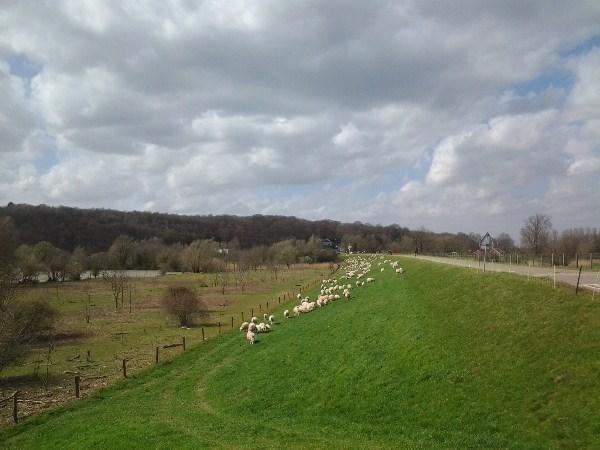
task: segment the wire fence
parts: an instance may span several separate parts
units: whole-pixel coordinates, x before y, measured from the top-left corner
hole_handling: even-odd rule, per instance
[[[537,267],[551,267],[555,266],[579,269],[580,268],[594,270],[600,270],[600,253],[576,253],[572,256],[565,253],[548,253],[537,255],[532,255],[521,252],[503,252],[491,250],[486,252],[480,250],[471,253],[453,252],[424,252],[423,255],[467,260],[476,262],[481,265],[484,262],[491,262],[502,263],[512,265],[519,265]]]

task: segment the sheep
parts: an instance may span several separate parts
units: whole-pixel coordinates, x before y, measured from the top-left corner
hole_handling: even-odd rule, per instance
[[[297,299],[301,299],[301,295],[299,292],[297,295]]]
[[[385,268],[382,267],[380,270],[382,272],[384,272]]]
[[[398,268],[394,271],[398,274],[402,274],[403,273],[403,269],[402,268]]]
[[[268,316],[265,312],[263,315],[264,320],[266,321],[268,317]]]
[[[294,306],[293,311],[293,313],[296,315],[294,316],[299,316],[300,314],[300,310],[299,306]]]
[[[274,322],[275,318],[275,316],[274,315],[270,315],[268,318],[269,322],[272,323]]]
[[[289,317],[289,310],[286,309],[283,313],[284,316],[287,320]]]
[[[257,332],[258,330],[257,326],[254,322],[250,322],[248,326],[248,331],[251,332]]]
[[[249,342],[250,344],[254,344],[256,339],[256,336],[254,332],[250,331],[249,330],[246,334],[246,338]]]
[[[244,331],[248,330],[249,324],[248,322],[243,322],[240,327],[240,331]]]
[[[368,278],[367,278],[366,282],[369,283],[371,283],[375,281],[375,279],[370,277]]]
[[[255,317],[252,317],[250,321],[255,324],[258,322],[258,318],[254,316]]]

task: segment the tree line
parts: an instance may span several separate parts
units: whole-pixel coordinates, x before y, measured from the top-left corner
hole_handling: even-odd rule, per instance
[[[258,246],[269,246],[288,239],[308,240],[312,236],[327,238],[339,244],[346,236],[346,241],[359,240],[362,248],[373,251],[382,250],[391,242],[400,240],[409,230],[396,224],[385,226],[366,224],[360,222],[342,223],[331,220],[310,221],[293,217],[266,215],[255,215],[246,217],[227,215],[192,216],[144,212],[125,212],[103,209],[85,209],[65,207],[36,206],[10,203],[4,207],[0,207],[0,217],[11,217],[18,234],[18,243],[32,245],[45,240],[56,247],[71,252],[80,246],[89,253],[101,252],[110,247],[116,238],[122,235],[128,236],[137,241],[157,239],[168,245],[180,244],[185,245],[197,240],[212,239],[223,244],[235,240],[242,249]]]
[[[289,268],[292,264],[303,263],[334,262],[337,258],[337,252],[334,248],[324,247],[321,239],[311,236],[307,241],[294,239],[283,240],[270,246],[260,245],[245,249],[240,246],[236,239],[226,243],[220,243],[212,239],[196,240],[187,245],[179,244],[167,245],[159,237],[137,241],[126,235],[118,236],[106,251],[89,254],[81,247],[76,247],[72,252],[56,247],[48,241],[41,241],[34,245],[23,244],[17,245],[15,228],[9,218],[2,218],[4,226],[11,229],[10,237],[12,241],[9,246],[13,248],[12,265],[17,281],[27,283],[39,281],[40,274],[45,274],[48,281],[78,281],[85,272],[94,277],[102,276],[106,271],[133,269],[155,269],[163,273],[184,271],[198,273],[213,273],[231,271],[243,271],[264,266],[285,265]]]

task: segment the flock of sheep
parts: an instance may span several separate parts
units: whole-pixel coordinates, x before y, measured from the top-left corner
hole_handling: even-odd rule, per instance
[[[315,301],[311,301],[308,296],[303,298],[299,293],[296,298],[301,302],[292,308],[292,312],[295,317],[309,313],[325,306],[331,302],[339,300],[343,297],[348,301],[352,295],[353,284],[346,281],[355,279],[354,287],[358,288],[363,286],[367,283],[374,283],[376,278],[368,277],[363,281],[364,276],[372,270],[372,262],[377,257],[373,256],[355,256],[350,258],[339,268],[346,272],[338,279],[323,279],[320,289],[320,293]],[[270,332],[275,321],[275,315],[269,315],[265,313],[263,316],[264,322],[258,323],[258,317],[252,317],[249,322],[243,322],[240,327],[240,331],[246,333],[246,340],[251,344],[256,343],[256,334],[261,333]],[[403,274],[403,269],[398,266],[398,261],[391,261],[380,256],[379,266],[389,264],[396,274]],[[286,309],[283,314],[287,320],[290,316],[290,311]],[[384,272],[385,268],[381,267],[379,271]]]

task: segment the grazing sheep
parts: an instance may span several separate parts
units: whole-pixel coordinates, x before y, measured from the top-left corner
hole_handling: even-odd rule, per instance
[[[250,331],[249,330],[246,334],[246,338],[249,342],[250,344],[254,344],[256,339],[256,336],[254,332]]]
[[[251,320],[252,323],[256,324],[258,322],[258,318],[256,317],[252,317]]]
[[[269,322],[272,323],[274,322],[275,318],[275,316],[274,315],[270,315],[268,318]]]
[[[249,324],[248,322],[243,322],[240,327],[240,331],[244,331],[248,330]]]
[[[402,268],[398,268],[394,271],[398,274],[402,274],[403,273],[403,269]]]
[[[266,321],[268,317],[268,316],[265,312],[263,315],[264,320]]]
[[[368,278],[367,278],[366,282],[369,283],[371,283],[375,281],[375,279],[370,277]]]
[[[299,306],[294,306],[293,311],[293,313],[296,315],[294,316],[299,316],[300,314],[300,310]]]
[[[383,267],[379,270],[382,272],[384,272],[385,269]]]
[[[283,313],[284,316],[287,320],[289,317],[289,310],[286,309]]]
[[[248,330],[250,332],[258,332],[258,330],[257,326],[254,322],[250,322],[252,323],[249,323]]]
[[[299,292],[297,295],[297,299],[300,299],[301,298],[301,294]]]

